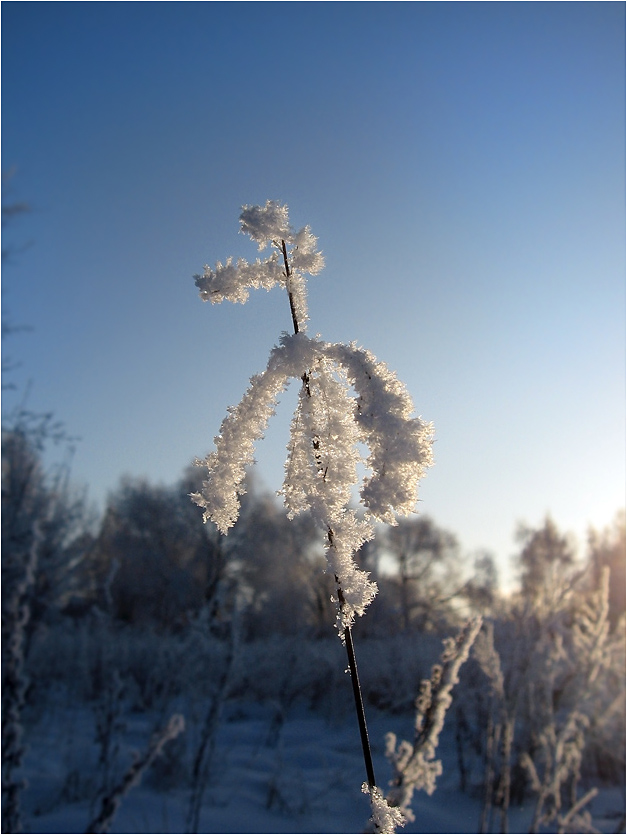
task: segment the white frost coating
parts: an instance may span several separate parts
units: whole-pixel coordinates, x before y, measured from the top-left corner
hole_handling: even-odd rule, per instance
[[[307,319],[306,285],[302,274],[317,275],[324,266],[324,259],[321,252],[317,251],[317,240],[307,225],[295,233],[289,222],[288,207],[270,200],[263,206],[244,206],[240,216],[241,232],[248,235],[262,250],[270,243],[275,249],[267,260],[258,259],[251,264],[241,257],[235,265],[230,257],[224,265],[218,261],[214,269],[205,265],[203,273],[194,276],[202,300],[215,304],[224,301],[243,303],[247,301],[250,288],[269,290],[277,284],[285,285],[291,295],[300,329],[304,330]],[[288,278],[284,256],[283,245],[290,265],[290,274]]]
[[[353,511],[347,509],[351,495],[351,488],[357,481],[357,463],[360,457],[356,446],[360,436],[352,417],[352,405],[340,371],[333,371],[323,354],[324,343],[314,343],[319,356],[313,357],[301,388],[297,409],[293,419],[282,493],[290,517],[309,509],[315,520],[327,533],[326,539],[328,571],[336,578],[343,597],[338,616],[338,629],[341,636],[356,616],[362,614],[377,592],[376,584],[368,580],[368,574],[355,565],[353,555],[374,533],[368,521],[358,519]]]
[[[417,498],[418,483],[432,463],[433,425],[411,415],[415,408],[405,387],[384,363],[380,362],[369,352],[352,345],[335,344],[328,346],[328,355],[333,357],[345,368],[349,381],[357,392],[354,418],[371,453],[366,463],[373,474],[364,481],[361,491],[362,502],[376,518],[389,524],[395,524],[394,514],[410,514],[414,508]]]
[[[365,609],[375,597],[378,590],[377,584],[368,579],[369,573],[358,568],[353,559],[354,553],[373,536],[373,527],[365,520],[359,519],[353,510],[345,509],[341,515],[329,518],[328,524],[327,549],[326,554],[328,565],[328,571],[336,577],[341,593],[337,622],[339,635],[343,639],[345,629],[351,626],[356,615],[362,616]]]
[[[244,206],[240,215],[241,231],[259,244],[259,250],[264,249],[271,240],[282,240],[291,241],[293,233],[289,222],[288,207],[272,200],[268,200],[264,206]]]
[[[201,298],[214,304],[225,300],[236,303],[245,303],[249,295],[248,288],[263,289],[269,290],[278,283],[284,282],[285,276],[283,268],[279,262],[279,255],[275,252],[265,261],[256,260],[253,264],[249,264],[245,259],[238,259],[237,264],[233,265],[232,258],[227,259],[226,264],[216,263],[215,269],[205,266],[203,274],[195,276],[195,282],[200,291]]]
[[[298,323],[301,332],[305,330],[306,323],[308,319],[308,313],[306,287],[306,282],[303,276],[292,270],[286,285],[291,298],[294,309],[294,314]]]
[[[212,519],[224,534],[237,520],[246,469],[253,461],[255,440],[262,437],[279,395],[292,377],[302,381],[297,410],[292,422],[282,494],[290,517],[308,509],[325,534],[328,571],[337,578],[339,602],[338,627],[341,635],[366,608],[378,589],[355,564],[353,554],[373,536],[372,517],[395,525],[394,513],[408,514],[415,508],[418,481],[432,462],[433,425],[412,417],[413,404],[406,390],[393,373],[368,352],[353,345],[333,344],[307,338],[302,332],[307,316],[305,273],[316,274],[325,266],[315,237],[307,226],[295,232],[289,224],[287,207],[270,200],[263,206],[244,206],[240,217],[241,227],[263,250],[269,242],[274,249],[268,259],[251,264],[240,258],[235,265],[231,259],[195,277],[203,300],[245,302],[251,287],[268,289],[281,283],[288,291],[295,335],[283,335],[279,346],[272,350],[266,371],[254,377],[240,405],[230,408],[216,441],[216,449],[204,460],[209,472],[201,491],[191,496],[204,510],[205,521]],[[358,481],[357,467],[360,441],[370,448],[366,464],[372,474],[365,478],[360,495],[367,512],[364,520],[348,508],[353,487]],[[351,386],[358,396],[350,396]]]
[[[362,785],[362,792],[370,795],[372,814],[369,823],[372,831],[384,835],[394,835],[398,827],[404,826],[407,820],[399,808],[390,806],[378,787],[370,787],[365,781]]]
[[[324,267],[324,259],[321,252],[316,250],[317,242],[318,239],[312,234],[309,226],[306,226],[293,236],[293,241],[294,248],[292,253],[291,264],[294,270],[312,275],[317,275]]]
[[[396,735],[389,733],[386,737],[386,755],[392,765],[394,773],[387,799],[389,804],[399,807],[410,822],[415,819],[410,807],[414,790],[424,790],[430,795],[435,790],[437,777],[442,773],[442,762],[434,759],[446,713],[452,702],[451,692],[458,679],[459,669],[467,659],[471,648],[482,626],[482,619],[478,617],[467,623],[455,639],[449,638],[444,641],[444,648],[439,665],[433,666],[431,679],[426,679],[421,682],[419,695],[416,700],[415,735],[413,744],[403,740],[397,745]]]
[[[274,413],[278,395],[284,390],[290,377],[300,376],[296,369],[302,367],[303,355],[307,357],[310,340],[301,335],[284,338],[279,346],[272,350],[266,371],[253,377],[249,388],[238,406],[229,408],[229,413],[221,425],[220,435],[215,438],[216,450],[205,459],[208,475],[201,492],[192,494],[192,499],[204,509],[204,520],[212,519],[222,533],[226,533],[238,518],[240,506],[239,498],[245,491],[243,485],[246,467],[254,462],[254,442],[263,435],[269,419]]]
[[[350,501],[352,485],[357,482],[357,463],[360,458],[356,445],[360,438],[352,416],[352,405],[345,385],[335,377],[332,369],[323,354],[325,343],[315,343],[318,355],[313,357],[309,369],[302,368],[308,374],[301,390],[297,409],[292,425],[286,472],[282,493],[291,516],[310,507],[323,525],[322,519],[340,514]]]

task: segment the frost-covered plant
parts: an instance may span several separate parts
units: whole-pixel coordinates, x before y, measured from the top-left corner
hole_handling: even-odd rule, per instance
[[[119,748],[117,737],[118,733],[124,730],[124,724],[121,718],[123,708],[124,692],[124,685],[118,669],[114,667],[110,676],[106,677],[100,690],[100,697],[94,706],[96,730],[95,739],[99,749],[98,769],[101,775],[101,786],[100,793],[104,796],[111,790],[112,774]]]
[[[538,736],[536,760],[542,761],[542,767],[534,761],[527,751],[521,755],[521,763],[529,774],[532,789],[536,795],[536,805],[529,833],[537,833],[541,825],[548,825],[555,819],[558,824],[558,832],[575,831],[580,833],[598,831],[591,827],[591,819],[588,812],[583,811],[585,806],[597,795],[598,789],[592,788],[581,797],[576,798],[576,790],[570,800],[572,805],[567,805],[565,815],[562,810],[562,795],[565,784],[578,776],[585,742],[585,734],[590,722],[584,714],[573,711],[559,729],[553,721]]]
[[[231,679],[233,664],[237,649],[239,634],[239,619],[236,611],[234,618],[230,620],[227,647],[227,654],[223,664],[222,669],[217,677],[217,687],[203,721],[198,743],[194,756],[191,791],[186,824],[186,833],[197,833],[198,831],[202,801],[209,777],[213,752],[215,747],[216,733]]]
[[[105,833],[109,831],[115,816],[123,799],[133,787],[139,784],[143,774],[160,754],[164,746],[171,740],[175,739],[185,728],[184,718],[179,714],[173,714],[166,726],[154,733],[145,752],[137,756],[120,781],[102,800],[99,813],[91,822],[85,831],[89,833]]]
[[[490,682],[491,702],[486,733],[485,758],[485,796],[479,832],[491,832],[493,810],[497,808],[501,831],[507,831],[510,796],[514,790],[524,788],[522,776],[527,777],[527,785],[535,795],[535,809],[529,832],[537,832],[544,826],[557,827],[558,831],[592,832],[589,814],[583,809],[597,792],[593,788],[579,797],[579,784],[584,756],[593,728],[598,729],[613,718],[615,706],[624,701],[624,688],[619,692],[611,674],[621,654],[616,651],[625,645],[609,633],[608,610],[608,570],[602,573],[598,588],[591,592],[586,589],[586,571],[573,577],[568,585],[562,577],[560,584],[563,592],[551,610],[538,594],[508,621],[499,623],[501,654],[495,649],[493,629],[486,627],[475,647],[475,657]],[[512,778],[518,765],[518,787]]]
[[[490,832],[494,801],[497,797],[501,824],[501,831],[506,831],[511,787],[511,753],[520,689],[516,686],[514,697],[510,699],[505,687],[505,680],[500,657],[494,645],[494,625],[486,621],[474,645],[473,654],[488,679],[490,686],[490,700],[485,735],[485,753],[484,798],[479,829],[480,833]]]
[[[325,263],[308,226],[295,233],[289,224],[287,207],[269,200],[265,206],[243,207],[240,228],[264,249],[269,242],[274,250],[268,259],[251,264],[240,258],[235,266],[231,259],[195,277],[203,300],[246,302],[249,287],[269,289],[278,283],[287,289],[295,334],[282,334],[279,346],[272,349],[266,370],[252,378],[249,389],[237,407],[231,407],[216,439],[216,448],[205,460],[209,476],[193,499],[204,509],[204,520],[211,519],[224,534],[237,521],[247,466],[253,462],[254,442],[262,436],[280,395],[292,378],[302,380],[297,409],[292,424],[282,493],[290,517],[308,509],[325,532],[329,570],[337,579],[342,595],[338,618],[341,630],[351,625],[356,614],[362,614],[376,593],[376,585],[354,564],[353,555],[373,534],[371,519],[395,524],[395,513],[408,514],[415,508],[418,482],[432,462],[432,425],[412,415],[414,406],[405,388],[388,368],[367,351],[352,345],[327,343],[304,334],[307,316],[305,273],[316,275]],[[364,479],[359,496],[368,514],[362,520],[349,506],[352,488],[358,481],[359,442],[365,443],[371,451],[366,463],[371,474]],[[350,397],[350,386],[358,396]]]
[[[2,750],[2,832],[21,832],[20,796],[25,783],[19,776],[25,752],[23,737],[22,715],[28,682],[24,670],[24,658],[25,630],[31,614],[28,593],[33,585],[41,541],[39,526],[35,525],[32,535],[32,540],[21,571],[21,576],[9,578],[9,570],[3,581],[2,620],[2,718],[1,722]],[[19,561],[6,558],[14,572],[19,571]]]
[[[468,623],[455,638],[449,638],[444,641],[444,648],[439,664],[434,665],[430,679],[423,680],[416,700],[415,733],[413,744],[404,740],[397,744],[396,734],[389,733],[386,738],[386,755],[393,766],[393,775],[386,799],[388,806],[399,809],[404,817],[411,821],[415,819],[410,807],[414,790],[424,790],[430,795],[435,791],[437,778],[442,772],[442,764],[435,756],[446,713],[452,701],[451,691],[457,682],[460,668],[466,660],[482,624],[482,619],[478,617]]]
[[[200,491],[191,497],[224,534],[238,517],[247,466],[253,462],[254,444],[263,434],[280,395],[292,378],[301,381],[298,405],[292,422],[282,493],[290,518],[308,509],[324,532],[328,569],[337,582],[338,630],[347,648],[359,717],[361,700],[352,647],[351,629],[355,616],[362,614],[377,592],[376,584],[357,566],[352,556],[373,534],[373,520],[395,524],[395,514],[409,514],[416,506],[418,482],[432,462],[433,426],[414,416],[411,398],[396,376],[369,352],[352,344],[330,343],[306,335],[307,310],[305,274],[317,275],[325,264],[309,226],[295,231],[289,223],[287,206],[268,200],[264,206],[244,206],[240,216],[241,228],[263,250],[270,244],[271,256],[250,264],[242,258],[209,268],[195,278],[202,300],[218,303],[223,301],[246,302],[250,288],[284,287],[288,294],[294,334],[284,333],[270,355],[266,370],[252,378],[250,387],[239,404],[230,408],[216,439],[216,449],[204,460],[209,474]],[[359,483],[357,465],[361,458],[359,443],[370,449],[359,497],[366,513],[362,518],[349,506],[353,486]],[[360,720],[369,786],[374,789],[375,784],[364,721]]]
[[[582,809],[597,793],[594,788],[578,799],[577,790],[587,731],[595,711],[591,703],[599,674],[611,664],[611,646],[608,640],[609,630],[609,570],[606,566],[602,571],[598,589],[586,600],[581,600],[574,612],[573,622],[566,629],[562,619],[552,622],[552,629],[543,636],[542,666],[535,678],[546,692],[538,694],[537,702],[540,715],[540,725],[536,741],[536,753],[533,759],[527,751],[522,754],[521,761],[528,773],[536,796],[536,806],[530,832],[538,832],[540,826],[557,821],[559,831],[592,832],[589,814]],[[554,695],[562,677],[566,677],[568,698],[562,710]],[[569,796],[563,797],[565,786],[570,786]]]

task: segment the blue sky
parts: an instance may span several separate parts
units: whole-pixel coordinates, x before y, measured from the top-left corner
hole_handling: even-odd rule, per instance
[[[550,512],[560,527],[583,537],[588,525],[605,526],[625,501],[625,4],[618,2],[462,3],[14,2],[2,2],[2,166],[16,169],[8,198],[27,200],[34,209],[6,230],[5,242],[20,247],[3,271],[3,311],[33,331],[13,336],[3,349],[22,364],[12,376],[20,391],[3,399],[5,412],[30,380],[29,406],[54,412],[80,440],[72,473],[100,506],[124,473],[172,484],[192,458],[207,454],[228,405],[236,403],[283,330],[290,330],[289,306],[279,291],[254,293],[247,305],[208,306],[200,301],[191,275],[230,255],[253,257],[254,245],[237,233],[240,206],[275,199],[288,203],[294,225],[310,224],[326,256],[326,270],[309,282],[310,331],[330,341],[355,341],[383,360],[405,381],[420,415],[436,424],[436,464],[423,483],[420,509],[457,534],[465,551],[488,547],[506,569],[518,520],[537,525]],[[288,396],[258,451],[260,476],[271,489],[279,489],[293,394]]]

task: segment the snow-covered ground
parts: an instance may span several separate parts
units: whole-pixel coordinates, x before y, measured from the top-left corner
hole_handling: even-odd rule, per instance
[[[206,833],[362,833],[369,816],[369,802],[360,790],[365,775],[356,720],[352,714],[325,717],[296,705],[285,715],[278,705],[260,705],[240,700],[227,703],[218,728],[210,776],[205,792],[198,832]],[[95,743],[93,711],[64,698],[32,720],[27,731],[28,751],[24,770],[29,784],[22,797],[24,831],[31,833],[84,833],[97,808],[95,800],[104,769],[98,766],[100,748]],[[110,832],[118,833],[185,833],[189,796],[190,764],[202,717],[197,706],[188,711],[186,732],[170,744],[139,785],[125,797]],[[405,826],[406,833],[472,833],[478,831],[482,799],[460,792],[455,748],[450,729],[443,732],[441,751],[445,770],[432,797],[422,793],[413,796],[416,821]],[[144,750],[153,730],[168,719],[171,711],[164,715],[153,713],[121,715],[116,720],[109,760],[116,781],[132,761],[132,752]],[[383,754],[385,732],[392,731],[411,740],[412,717],[370,711],[368,721],[378,783],[385,788],[391,772]],[[624,791],[606,788],[592,804],[595,826],[602,832],[616,832],[625,803]],[[511,809],[509,832],[527,832],[532,811],[532,801],[523,808]],[[175,707],[185,715],[186,704]]]

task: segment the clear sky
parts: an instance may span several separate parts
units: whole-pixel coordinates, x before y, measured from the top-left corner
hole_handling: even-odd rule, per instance
[[[326,270],[309,282],[310,333],[366,347],[398,373],[414,399],[417,413],[436,424],[436,464],[423,483],[420,510],[457,534],[466,553],[485,546],[507,567],[517,521],[538,525],[549,512],[560,527],[583,537],[588,525],[605,526],[625,503],[625,9],[623,2],[322,2],[2,2],[2,168],[16,170],[7,199],[27,200],[34,210],[6,229],[5,243],[20,247],[3,271],[3,312],[33,330],[12,336],[3,349],[22,365],[13,375],[19,393],[4,395],[5,412],[30,380],[29,407],[53,411],[79,441],[72,474],[100,507],[123,473],[172,484],[192,458],[208,453],[228,405],[236,403],[291,318],[282,292],[255,292],[246,306],[202,304],[191,275],[230,255],[255,257],[254,245],[238,233],[239,206],[275,199],[288,203],[294,226],[310,224],[326,256]],[[272,490],[280,487],[292,394],[258,449],[259,475]]]

